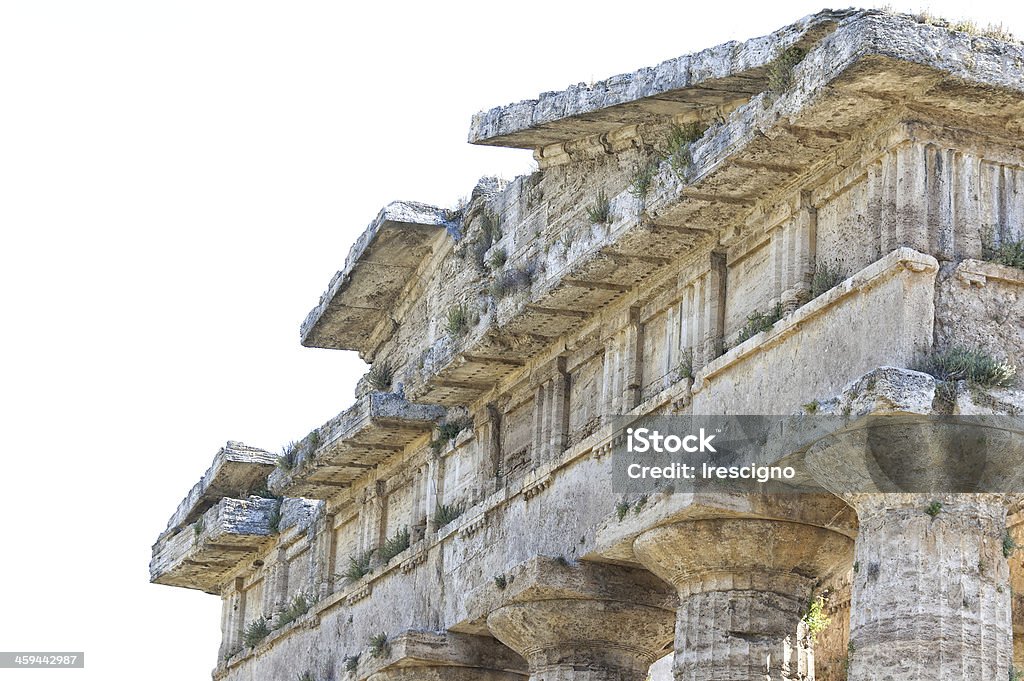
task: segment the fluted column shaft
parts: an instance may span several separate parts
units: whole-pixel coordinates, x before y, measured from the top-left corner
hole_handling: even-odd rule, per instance
[[[849,681],[896,681],[926,679],[937,681],[1000,681],[1007,678],[1012,659],[1009,574],[1003,543],[1006,513],[1002,499],[996,495],[851,494],[850,499],[860,518],[860,533],[857,539],[851,609]]]

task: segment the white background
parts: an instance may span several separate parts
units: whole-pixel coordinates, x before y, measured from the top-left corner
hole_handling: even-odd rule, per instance
[[[87,670],[0,672],[0,679],[209,679],[219,642],[220,599],[197,592],[148,584],[150,546],[176,506],[227,438],[275,450],[352,404],[354,382],[367,368],[351,353],[300,348],[297,327],[341,264],[352,241],[387,201],[408,198],[451,207],[485,174],[513,176],[531,168],[530,152],[466,145],[469,120],[475,111],[628,71],[725,41],[762,35],[822,8],[814,2],[620,2],[613,5],[508,0],[467,4],[216,1],[10,1],[0,2],[0,246],[2,462],[0,469],[0,650],[85,650]],[[1024,14],[1019,3],[932,2],[938,15],[1001,23],[1024,36]]]

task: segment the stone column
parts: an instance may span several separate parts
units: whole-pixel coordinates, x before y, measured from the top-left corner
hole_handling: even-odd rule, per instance
[[[274,553],[273,561],[268,567],[264,588],[264,615],[273,616],[276,622],[277,615],[287,606],[288,584],[288,569],[287,552],[285,548],[278,548]]]
[[[444,459],[442,454],[432,452],[427,469],[426,495],[427,527],[428,536],[436,534],[438,527],[435,518],[436,512],[444,499]]]
[[[907,681],[920,679],[1001,681],[1008,678],[1012,656],[1009,569],[1006,558],[1006,499],[996,493],[954,493],[963,484],[979,490],[998,488],[998,481],[1018,485],[1024,459],[1020,437],[1002,428],[977,429],[947,420],[900,420],[891,418],[829,437],[811,447],[806,460],[815,478],[857,510],[859,521],[852,592],[849,668],[851,681]],[[922,492],[929,488],[954,492]],[[971,449],[980,442],[982,450]]]
[[[761,681],[802,678],[798,656],[797,630],[817,582],[850,561],[853,540],[834,531],[794,522],[748,518],[728,518],[685,521],[655,528],[636,537],[633,551],[642,564],[677,589],[680,601],[676,616],[674,673],[676,681]]]
[[[551,401],[551,421],[548,451],[548,459],[553,460],[561,456],[565,449],[567,440],[568,415],[566,410],[568,397],[567,395],[568,379],[566,368],[565,358],[559,357],[555,364],[555,372],[552,380]]]
[[[663,586],[641,571],[590,564],[571,565],[553,559],[537,558],[517,575],[505,593],[506,601],[487,616],[487,625],[496,638],[526,659],[532,681],[644,681],[651,664],[671,646],[673,613],[665,607],[666,592]]]
[[[1014,550],[1009,559],[1012,625],[1013,639],[1013,648],[1012,663],[1014,671],[1024,671],[1024,550],[1018,549]],[[1017,516],[1013,519],[1018,522],[1007,530],[1016,547],[1024,546],[1024,524],[1020,524],[1021,517]]]
[[[312,564],[314,572],[312,583],[315,594],[322,599],[334,592],[334,568],[336,561],[335,530],[334,529],[336,518],[333,513],[328,513],[325,508],[317,523],[317,531],[315,543],[316,554]]]

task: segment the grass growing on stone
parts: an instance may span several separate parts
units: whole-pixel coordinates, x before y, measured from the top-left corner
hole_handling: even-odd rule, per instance
[[[588,220],[593,224],[605,224],[611,221],[610,201],[603,187],[598,193],[595,202],[586,208]]]
[[[294,467],[296,463],[298,444],[293,441],[283,447],[281,453],[277,459],[277,467],[286,472],[291,471]]]
[[[929,506],[925,509],[925,513],[931,517],[934,518],[941,513],[943,506],[940,502],[934,501],[929,504]]]
[[[352,582],[357,581],[366,575],[372,573],[371,563],[374,551],[373,549],[349,557],[349,564],[345,571],[341,576]]]
[[[1010,558],[1019,546],[1010,534],[1005,533],[1002,542],[1002,550],[1005,558]]]
[[[770,330],[776,322],[777,322],[783,317],[784,313],[781,303],[777,303],[772,309],[765,313],[758,311],[753,312],[748,316],[746,324],[741,328],[737,340],[737,345],[762,332]]]
[[[243,633],[243,640],[246,646],[253,648],[269,635],[270,629],[265,618],[260,617],[254,620],[247,625]]]
[[[282,514],[283,498],[277,498],[275,503],[271,510],[268,520],[269,529],[274,533],[278,533],[280,530],[280,525],[282,518]]]
[[[360,656],[359,654],[345,656],[343,661],[346,672],[354,672],[357,670]]]
[[[693,366],[693,353],[692,349],[687,349],[682,355],[682,356],[676,370],[680,379],[693,379],[694,375]]]
[[[843,281],[846,277],[839,264],[831,264],[824,262],[819,262],[815,264],[814,272],[811,283],[811,298],[814,299],[833,288]]]
[[[1016,377],[1016,368],[1005,362],[1001,362],[982,350],[954,347],[947,350],[930,355],[917,364],[916,370],[933,375],[937,380],[953,383],[962,380],[974,387],[987,388],[1008,387],[1014,384]]]
[[[678,124],[671,124],[666,140],[666,159],[676,176],[682,179],[692,163],[691,144],[702,137],[707,128],[698,121],[694,121],[682,125]]]
[[[487,263],[491,269],[496,270],[504,266],[507,260],[507,250],[504,248],[497,248],[492,254]]]
[[[369,650],[371,657],[378,658],[386,654],[388,647],[388,639],[386,633],[382,632],[371,637],[369,643]]]
[[[635,171],[628,189],[629,193],[640,199],[645,198],[650,189],[658,169],[658,162],[654,160],[641,166]]]
[[[998,245],[994,245],[987,241],[983,243],[982,254],[983,260],[1018,269],[1024,269],[1024,239],[1014,241],[1008,241]]]
[[[386,391],[391,389],[395,371],[394,366],[387,360],[379,360],[373,364],[367,375],[367,382],[374,390],[381,391]]]
[[[527,267],[517,267],[498,274],[488,290],[495,298],[500,299],[504,298],[520,290],[529,288],[533,280],[533,271]]]
[[[480,230],[469,244],[469,249],[475,263],[481,270],[485,269],[486,263],[486,254],[493,244],[500,240],[502,236],[499,216],[491,210],[485,210],[480,219]]]
[[[462,431],[472,426],[472,419],[468,417],[464,417],[445,422],[438,426],[438,433],[436,439],[432,440],[430,444],[433,451],[439,452]]]
[[[771,92],[778,94],[788,89],[793,83],[792,71],[803,59],[806,55],[806,50],[796,46],[792,46],[779,53],[775,60],[767,68],[768,88]]]
[[[283,627],[293,622],[308,612],[311,605],[305,595],[300,593],[296,595],[279,616],[277,624],[278,628]]]
[[[408,527],[404,527],[398,530],[394,536],[387,539],[381,547],[378,554],[382,562],[386,564],[393,558],[410,547],[410,532]]]
[[[448,311],[445,324],[445,330],[450,336],[457,337],[465,336],[469,329],[469,317],[467,309],[464,304],[451,306]]]
[[[433,518],[434,523],[437,528],[441,528],[452,522],[463,514],[465,509],[462,504],[455,505],[439,504],[435,511]]]

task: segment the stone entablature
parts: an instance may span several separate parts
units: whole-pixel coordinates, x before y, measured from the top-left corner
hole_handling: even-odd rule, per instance
[[[218,678],[348,678],[641,679],[650,663],[673,650],[679,679],[711,671],[729,678],[841,678],[872,679],[866,654],[851,661],[846,644],[880,647],[882,624],[857,610],[867,603],[874,613],[892,599],[855,569],[892,543],[893,523],[920,503],[873,505],[846,495],[819,465],[820,498],[792,501],[736,495],[675,495],[619,500],[611,489],[611,454],[622,420],[654,414],[833,414],[854,424],[879,414],[1022,414],[1022,391],[957,389],[940,405],[934,377],[909,369],[931,351],[969,345],[1020,367],[1024,353],[1024,277],[1022,270],[982,261],[987,247],[1024,239],[1024,151],[1019,140],[1024,102],[1024,47],[872,11],[823,12],[766,37],[704,51],[628,76],[490,111],[474,117],[471,142],[534,148],[542,171],[507,183],[485,179],[456,211],[409,203],[389,204],[370,225],[301,329],[303,345],[359,351],[379,372],[360,381],[355,404],[304,438],[284,460],[231,442],[182,505],[154,548],[153,581],[221,593],[225,609]],[[989,658],[952,653],[986,678],[1009,667],[1010,597],[996,590],[1014,580],[1004,558],[1001,568],[964,583],[989,599],[961,617],[964,628],[996,617]],[[951,501],[947,532],[986,522],[986,536],[1017,522],[999,515],[1002,501]],[[813,646],[801,618],[807,601],[824,593],[837,624]],[[702,131],[682,149],[665,148],[671,126],[693,123]],[[246,629],[266,616],[270,631],[246,642]],[[780,58],[796,47],[801,56],[780,76]],[[971,550],[998,559],[990,537]],[[483,665],[479,649],[515,664]],[[870,536],[861,537],[858,513],[872,521]],[[897,589],[906,576],[897,570],[883,575]],[[905,618],[911,603],[901,601],[890,620]],[[827,268],[835,275],[821,291],[817,275]],[[945,658],[915,671],[949,670]],[[927,532],[917,518],[906,531]]]

